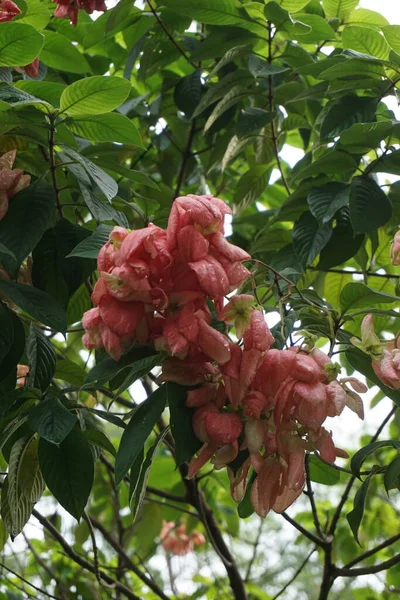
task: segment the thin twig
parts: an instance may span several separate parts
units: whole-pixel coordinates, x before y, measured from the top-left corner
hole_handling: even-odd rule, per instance
[[[322,539],[316,536],[303,527],[303,526],[289,516],[286,512],[282,512],[281,514],[284,519],[288,522],[301,533],[311,541],[312,541],[317,545],[321,547],[326,546],[326,542]]]
[[[4,564],[4,563],[0,562],[0,567],[3,568],[9,572],[29,586],[44,595],[55,600],[61,600],[59,596],[55,596],[40,588],[31,583],[23,577]]]
[[[252,568],[257,555],[257,552],[262,532],[262,528],[264,523],[264,519],[260,517],[259,526],[259,527],[255,541],[253,545],[253,551],[252,556],[248,564],[248,565],[245,577],[245,581],[246,583],[250,580]]]
[[[191,125],[186,146],[184,150],[183,156],[178,176],[176,188],[175,189],[174,198],[178,198],[183,183],[186,171],[187,163],[191,155],[191,148],[195,135],[196,124],[196,120],[193,118]]]
[[[316,550],[315,546],[308,554],[301,564],[292,577],[285,585],[271,600],[275,600],[281,596],[286,590],[295,580],[299,575],[307,564],[310,559],[312,555]]]
[[[189,64],[195,68],[198,68],[194,62],[193,63],[186,53],[180,46],[173,37],[159,16],[157,12],[153,6],[151,0],[147,0],[150,10],[160,26],[171,42],[179,52],[187,61]]]
[[[314,524],[318,535],[321,539],[324,539],[324,534],[322,530],[315,501],[314,496],[314,492],[312,486],[310,475],[309,463],[310,455],[306,454],[305,460],[306,482],[306,491],[304,492],[307,496],[309,500],[312,512]]]
[[[70,558],[77,564],[83,568],[95,574],[95,567],[88,561],[75,552],[75,551],[68,543],[59,531],[54,526],[50,521],[35,509],[33,509],[32,514],[61,546],[69,558]],[[110,584],[114,584],[116,589],[122,593],[130,600],[143,600],[133,592],[126,586],[106,573],[101,572],[101,576],[103,580]]]
[[[359,275],[364,276],[364,275],[376,277],[386,278],[390,279],[391,278],[399,279],[400,275],[393,274],[387,273],[381,273],[370,271],[363,271],[340,269],[322,269],[318,267],[313,267],[311,266],[307,269],[311,270],[329,273],[333,273],[353,275]]]
[[[379,545],[364,553],[354,559],[342,567],[347,569],[352,567],[356,564],[360,562],[365,560],[381,550],[393,544],[400,539],[400,533],[386,540]]]

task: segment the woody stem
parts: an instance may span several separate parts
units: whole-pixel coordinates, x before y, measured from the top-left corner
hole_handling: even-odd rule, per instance
[[[55,156],[54,152],[55,138],[54,140],[55,132],[55,123],[53,117],[50,117],[50,124],[48,138],[49,154],[50,170],[53,186],[55,192],[56,200],[56,204],[59,215],[62,216],[62,207],[59,195],[59,190],[57,182],[56,171]]]

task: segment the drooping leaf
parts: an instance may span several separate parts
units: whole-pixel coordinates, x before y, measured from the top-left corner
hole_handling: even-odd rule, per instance
[[[329,103],[324,110],[324,117],[322,121],[320,131],[321,141],[330,141],[347,129],[356,123],[371,122],[374,118],[377,105],[377,99],[369,97],[361,97],[354,95],[346,95]]]
[[[175,442],[176,459],[179,465],[193,457],[202,445],[194,433],[192,423],[194,410],[189,408],[185,405],[187,395],[187,391],[183,386],[173,383],[167,383],[167,392],[168,404],[170,412],[170,422],[171,432]]]
[[[350,217],[355,231],[361,233],[369,232],[382,226],[389,220],[392,214],[392,206],[390,200],[377,183],[370,177],[358,176],[353,178],[350,189]]]
[[[50,384],[55,371],[56,363],[56,353],[49,339],[43,334],[41,330],[32,323],[29,329],[29,333],[26,342],[26,353],[29,365],[28,385],[45,391]]]
[[[328,223],[334,216],[337,211],[349,202],[350,187],[346,184],[338,182],[331,182],[323,186],[311,189],[308,195],[307,200],[310,210],[313,215],[321,224]]]
[[[330,224],[326,224],[319,228],[318,222],[309,211],[306,211],[295,225],[293,231],[293,241],[295,249],[303,265],[306,266],[310,265],[318,255],[329,240],[332,234],[332,228]]]
[[[5,268],[14,273],[19,267],[23,261],[38,243],[43,234],[50,225],[55,210],[56,200],[53,188],[43,180],[39,180],[15,195],[10,203],[8,211],[4,218],[0,221],[0,241],[15,256],[2,255],[2,263]],[[20,236],[23,230],[24,235]]]
[[[322,461],[315,455],[309,455],[309,472],[311,481],[325,485],[331,486],[332,485],[336,485],[340,480],[340,471]]]
[[[368,476],[357,491],[354,500],[354,506],[352,511],[347,514],[347,519],[353,533],[354,537],[358,544],[360,544],[358,536],[358,533],[364,513],[366,499],[369,486],[371,478],[371,476]]]
[[[67,327],[67,320],[65,311],[55,302],[51,296],[29,285],[0,280],[0,290],[21,309],[29,314],[33,318],[56,331],[64,332]]]
[[[92,486],[94,474],[93,458],[89,443],[79,428],[75,427],[60,444],[56,446],[42,438],[39,442],[39,463],[45,483],[58,502],[75,518],[79,520],[86,505]]]
[[[340,303],[343,314],[351,310],[362,307],[370,307],[375,304],[398,302],[398,297],[384,292],[378,291],[360,282],[351,282],[346,284],[342,290],[340,296]]]
[[[160,417],[166,405],[167,399],[167,388],[163,385],[150,395],[151,396],[138,407],[133,414],[129,423],[122,436],[116,459],[115,468],[115,476],[117,484],[120,483],[129,470]]]
[[[96,259],[102,246],[109,241],[109,235],[112,230],[112,227],[102,224],[92,234],[77,245],[67,257],[67,258],[77,256],[75,257],[91,258]]]

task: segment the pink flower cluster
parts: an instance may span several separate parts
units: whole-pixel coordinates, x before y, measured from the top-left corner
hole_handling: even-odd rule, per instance
[[[353,378],[337,381],[337,368],[321,350],[293,347],[287,350],[269,349],[273,340],[261,311],[251,309],[251,317],[243,335],[243,346],[231,343],[231,360],[220,367],[211,379],[196,389],[188,392],[187,406],[196,408],[193,419],[194,433],[204,444],[196,458],[190,463],[189,477],[193,477],[209,459],[217,469],[227,466],[231,484],[231,496],[238,502],[242,499],[247,488],[250,469],[254,472],[250,496],[253,507],[260,516],[265,516],[271,509],[281,513],[301,494],[305,483],[305,451],[316,451],[324,461],[333,463],[337,456],[345,457],[346,453],[335,447],[330,432],[322,426],[326,418],[340,415],[346,405],[355,410],[362,417],[362,403],[357,393],[366,391],[365,386]],[[234,470],[230,465],[238,456],[238,452],[247,450],[247,458]],[[221,313],[223,319],[237,298],[233,298]],[[355,391],[347,387],[348,382]],[[360,400],[355,404],[355,397]]]
[[[169,522],[163,521],[160,537],[164,550],[178,556],[183,556],[194,550],[194,546],[199,546],[205,544],[205,538],[200,532],[194,531],[190,534],[187,533],[186,528],[186,524],[184,524],[177,526],[175,522]]]
[[[4,218],[8,210],[9,201],[16,193],[29,185],[30,181],[30,176],[25,174],[22,169],[13,169],[13,165],[15,160],[17,151],[15,149],[0,156],[0,221]]]
[[[0,0],[0,23],[5,22],[12,21],[15,16],[21,13],[21,11],[17,5],[11,0]]]
[[[323,460],[333,463],[337,456],[345,456],[344,452],[335,447],[330,432],[322,426],[327,417],[339,416],[346,405],[363,418],[362,402],[357,392],[366,392],[365,386],[353,378],[337,380],[338,368],[323,351],[302,346],[284,350],[270,349],[274,339],[266,323],[263,312],[255,308],[253,295],[237,294],[226,303],[225,297],[239,287],[249,273],[241,262],[251,259],[246,252],[228,242],[224,236],[224,217],[231,211],[222,200],[208,196],[189,195],[174,200],[166,230],[152,225],[132,232],[116,226],[98,256],[99,279],[93,291],[92,300],[97,306],[84,314],[83,323],[86,330],[82,343],[89,349],[106,349],[116,360],[133,344],[148,344],[170,356],[163,363],[160,381],[172,381],[192,387],[187,396],[187,406],[193,409],[193,429],[203,446],[190,463],[188,476],[193,477],[209,460],[217,468],[228,467],[232,496],[237,502],[242,499],[250,479],[252,504],[259,515],[265,516],[271,508],[280,513],[297,498],[305,485],[305,452],[317,452]],[[226,333],[228,325],[234,326],[238,342],[234,343]]]
[[[93,291],[92,300],[98,306],[84,314],[82,322],[86,330],[82,343],[89,349],[106,349],[116,360],[133,344],[152,344],[158,350],[164,350],[172,356],[198,364],[211,360],[222,364],[230,360],[231,352],[228,338],[211,326],[213,316],[206,301],[213,300],[215,307],[222,308],[224,296],[236,288],[250,273],[241,263],[251,257],[245,251],[229,243],[224,236],[224,216],[231,211],[221,200],[207,196],[184,196],[176,199],[173,204],[166,231],[151,224],[147,228],[131,231],[115,226],[109,240],[99,253],[98,266],[100,276]]]
[[[77,24],[79,10],[83,10],[90,14],[96,11],[106,12],[107,8],[104,0],[51,0],[57,3],[57,7],[54,14],[55,18],[68,18],[75,27]]]

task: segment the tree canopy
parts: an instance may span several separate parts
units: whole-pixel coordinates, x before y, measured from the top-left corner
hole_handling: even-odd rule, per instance
[[[396,103],[400,86],[400,26],[353,0],[54,0],[0,0],[0,551],[0,599],[209,599],[395,600],[400,592],[399,500],[400,478],[399,404],[400,394],[399,289],[400,267],[400,122]],[[361,419],[377,414],[374,429],[349,431],[350,410]],[[336,447],[335,428],[347,432],[347,442]]]

